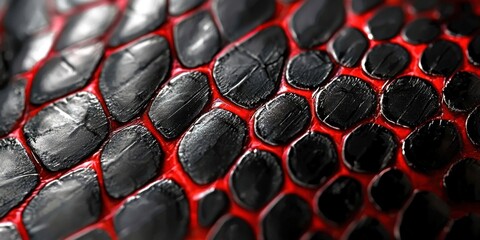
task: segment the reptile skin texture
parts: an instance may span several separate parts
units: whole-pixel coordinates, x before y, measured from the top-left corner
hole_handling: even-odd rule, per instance
[[[36,239],[119,240],[180,239],[246,240],[413,239],[480,240],[480,1],[416,0],[3,0],[0,4],[0,240]]]

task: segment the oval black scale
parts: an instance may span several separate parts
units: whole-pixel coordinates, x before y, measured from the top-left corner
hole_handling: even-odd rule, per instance
[[[430,44],[429,44],[422,54],[419,62],[419,66],[424,73],[435,76],[442,76],[447,77],[451,75],[460,65],[462,61],[463,57],[462,51],[460,47],[455,43],[445,40],[439,40]]]
[[[446,84],[443,90],[443,99],[450,110],[462,112],[470,111],[480,104],[480,79],[478,76],[468,72],[463,71],[461,72],[457,72]]]
[[[352,170],[358,172],[376,173],[388,166],[394,158],[394,154],[396,153],[397,143],[394,134],[386,128],[380,125],[369,123],[360,126],[354,130],[346,137],[343,149],[343,158],[346,165]]]
[[[408,198],[413,190],[412,184],[408,178],[401,170],[393,168],[394,169],[389,169],[383,172],[379,175],[374,178],[369,188],[369,195],[370,199],[376,206],[378,208],[383,211],[388,211],[397,210],[401,208]]]
[[[436,115],[440,108],[440,100],[437,92],[431,83],[423,79],[413,76],[406,76],[397,79],[388,84],[384,90],[381,100],[381,114],[389,121],[398,125],[412,128],[417,126]]]
[[[363,203],[363,196],[361,184],[358,180],[347,176],[341,176],[336,179],[325,189],[321,191],[317,201],[317,205],[320,215],[324,218],[338,225],[341,225],[354,216],[356,212],[360,209]]]
[[[371,77],[377,79],[382,80],[386,80],[391,79],[402,72],[406,68],[410,61],[410,56],[406,49],[401,46],[397,44],[391,43],[382,43],[370,49],[362,61],[362,68],[365,73]]]
[[[406,25],[402,32],[402,36],[404,40],[412,44],[428,43],[434,40],[441,32],[440,24],[436,21],[428,18],[419,18],[414,20]]]
[[[446,174],[444,178],[444,185],[446,192],[448,196],[451,200],[459,201],[474,202],[480,202],[480,161],[476,159],[471,158],[467,158],[459,161],[453,164],[450,168]]]

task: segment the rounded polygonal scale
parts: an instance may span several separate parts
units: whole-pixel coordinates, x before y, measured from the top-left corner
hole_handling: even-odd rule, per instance
[[[319,231],[315,231],[317,232],[310,233],[307,239],[310,240],[333,240],[333,238],[328,234],[324,232]]]
[[[327,53],[323,51],[308,51],[299,54],[295,56],[288,62],[286,72],[286,79],[289,84],[297,88],[302,89],[311,89],[315,88],[319,86],[326,81],[329,76],[333,70],[334,66]]]
[[[198,203],[198,211],[197,215],[199,224],[203,227],[209,227],[213,225],[228,209],[229,205],[229,201],[228,197],[226,193],[220,190],[214,190],[209,192],[202,196]]]
[[[126,11],[110,37],[109,42],[109,46],[117,46],[131,41],[159,27],[165,21],[166,17],[167,0],[130,0],[128,4]],[[182,1],[169,1],[172,2],[184,2]],[[193,1],[187,1],[192,3]]]
[[[404,239],[436,239],[445,225],[446,225],[449,219],[450,211],[448,205],[432,192],[421,191],[416,192],[409,204],[401,214],[396,225],[398,232],[397,238]]]
[[[13,208],[23,200],[35,187],[39,181],[39,176],[34,166],[25,149],[17,139],[11,138],[5,138],[0,140],[0,187],[0,217],[4,216]]]
[[[114,229],[119,239],[126,240],[168,239],[177,240],[183,239],[186,235],[189,222],[190,210],[189,204],[183,189],[175,181],[168,179],[164,179],[156,181],[145,188],[137,194],[127,199],[116,212],[113,218]]]
[[[5,135],[11,131],[17,122],[21,117],[25,108],[25,96],[26,80],[22,79],[11,81],[0,87],[0,136]]]
[[[205,64],[211,61],[213,57],[218,51],[221,45],[220,34],[215,24],[213,19],[208,11],[203,11],[195,14],[177,24],[174,28],[174,41],[179,60],[185,67],[192,68]]]
[[[183,169],[196,184],[207,184],[212,182],[224,175],[242,150],[247,134],[245,123],[242,119],[233,113],[222,109],[213,109],[202,116],[194,123],[180,141],[178,149],[178,156]]]
[[[391,7],[386,7],[379,9],[367,23],[367,27],[370,35],[370,38],[376,40],[387,40],[394,37],[400,30],[403,24],[404,19],[404,15],[403,11],[400,7],[396,7],[390,6]]]
[[[314,188],[319,186],[327,180],[338,168],[338,159],[335,144],[331,138],[324,134],[316,132],[309,132],[292,145],[288,151],[287,165],[290,176],[295,182],[302,186]]]
[[[271,96],[278,87],[282,73],[282,69],[284,64],[284,59],[287,52],[287,42],[285,34],[281,28],[275,26],[264,29],[242,42],[229,49],[215,61],[213,72],[214,79],[220,93],[229,100],[242,107],[249,109],[257,107],[270,96]]]
[[[342,75],[337,77],[327,85],[321,88],[317,94],[316,99],[316,112],[319,119],[331,127],[344,130],[351,127],[363,120],[373,115],[377,105],[377,101],[375,93],[371,86],[359,78],[346,75]]]
[[[171,139],[176,138],[184,132],[198,116],[207,104],[211,97],[211,91],[208,84],[208,77],[203,73],[194,71],[180,74],[169,81],[158,93],[149,109],[148,115],[158,131],[167,139]]]
[[[100,160],[105,188],[109,195],[115,198],[125,197],[142,186],[159,173],[163,160],[162,151],[158,143],[150,132],[144,126],[138,125],[132,125],[117,132],[111,137],[104,147]]]
[[[462,142],[456,126],[452,122],[444,120],[434,120],[422,126],[411,133],[405,140],[403,144],[403,153],[407,164],[414,169],[423,172],[427,172],[441,168],[450,163],[453,159],[461,150]]]
[[[209,239],[214,240],[256,240],[255,235],[252,228],[246,221],[241,218],[236,216],[232,216],[228,215],[219,220],[212,228]]]
[[[385,87],[381,100],[381,114],[389,121],[398,125],[412,128],[417,126],[431,118],[440,110],[440,100],[437,92],[431,83],[423,79],[413,76],[405,76],[392,81],[392,82]]]
[[[371,77],[377,79],[382,80],[386,80],[391,79],[398,75],[406,68],[410,61],[410,56],[406,49],[398,44],[392,43],[384,43],[377,45],[370,49],[362,61],[362,68],[365,73]]]
[[[34,78],[30,93],[30,103],[39,105],[77,90],[85,86],[90,79],[102,56],[104,51],[103,43],[96,43],[62,51],[60,55],[51,59],[44,64],[37,73]]]
[[[439,40],[432,43],[424,50],[422,54],[419,62],[419,66],[423,72],[430,75],[437,76],[437,75],[447,77],[451,75],[458,68],[462,62],[463,58],[462,50],[457,44],[450,41],[444,40]]]
[[[261,223],[261,227],[263,235],[263,239],[268,240],[280,240],[299,239],[300,237],[308,228],[312,219],[312,211],[308,203],[300,197],[294,194],[287,194],[280,197],[277,201],[272,203],[267,209],[266,213]]]
[[[106,116],[98,99],[92,93],[84,92],[80,92],[52,103],[45,107],[26,123],[23,128],[28,145],[30,146],[40,162],[50,171],[57,171],[69,168],[83,160],[97,149],[108,134],[109,128]]]
[[[456,111],[463,112],[470,111],[479,105],[480,105],[480,78],[476,75],[469,72],[461,71],[463,72],[458,72],[448,81],[444,87],[443,92],[443,99],[446,104],[451,110]]]
[[[220,28],[225,38],[230,41],[233,41],[244,35],[273,16],[275,9],[275,0],[212,0],[212,11],[216,18]]]
[[[264,141],[272,145],[279,145],[288,143],[303,130],[305,129],[310,122],[311,118],[310,108],[306,99],[298,95],[291,93],[285,93],[287,94],[282,94],[273,99],[257,110],[254,119],[254,124],[255,134]]]
[[[383,211],[388,211],[397,210],[401,208],[408,198],[412,192],[413,188],[411,183],[407,176],[399,169],[388,169],[377,176],[373,179],[371,184],[369,188],[369,195],[370,199],[376,206],[378,208]]]
[[[471,158],[467,158],[459,161],[453,164],[445,175],[443,183],[447,194],[450,199],[456,201],[476,202],[480,202],[480,161],[476,159]]]
[[[69,19],[61,33],[55,47],[56,50],[61,50],[75,44],[92,39],[96,38],[104,34],[113,22],[118,11],[117,7],[112,4],[102,4],[90,8],[80,12],[70,18]]]
[[[357,29],[352,27],[348,27],[341,30],[330,43],[328,47],[329,51],[332,55],[336,62],[346,67],[354,67],[362,57],[369,45],[368,40],[361,31]],[[354,2],[360,2],[358,1],[351,1]]]
[[[289,24],[292,35],[300,47],[305,48],[310,48],[326,42],[344,23],[346,15],[343,1],[317,0],[306,0],[296,11],[291,18]]]
[[[476,14],[473,10],[472,4],[468,2],[464,2],[460,4],[460,11],[453,17],[449,19],[446,25],[446,29],[448,33],[454,36],[466,36],[470,35],[480,28],[480,16]]]
[[[441,32],[440,24],[437,21],[426,18],[419,18],[414,20],[406,25],[402,32],[402,36],[404,40],[408,42],[413,44],[417,44],[428,43],[434,40]]]
[[[236,202],[245,208],[253,210],[258,210],[267,204],[280,190],[283,184],[284,175],[280,164],[280,160],[274,155],[265,151],[253,150],[245,154],[234,168],[230,178],[230,188]]]
[[[320,194],[316,202],[317,207],[321,216],[326,219],[338,225],[341,225],[354,216],[357,211],[359,210],[363,203],[363,196],[361,184],[358,180],[347,176],[340,176],[327,186]]]
[[[394,158],[394,154],[396,153],[397,145],[395,137],[391,131],[380,125],[369,123],[360,126],[354,130],[346,137],[343,148],[343,155],[344,163],[352,170],[358,172],[366,172],[375,173],[380,171],[389,165]]]
[[[62,239],[98,220],[102,210],[102,202],[100,198],[100,189],[96,174],[94,170],[89,168],[82,168],[62,176],[58,179],[48,183],[40,191],[28,204],[22,214],[22,219],[29,236],[31,240],[52,239]]]
[[[158,36],[152,36],[138,40],[115,52],[107,58],[102,69],[99,82],[100,91],[105,101],[110,114],[119,122],[128,122],[138,115],[143,109],[153,95],[155,91],[165,79],[169,73],[171,58],[168,43],[165,38]]]

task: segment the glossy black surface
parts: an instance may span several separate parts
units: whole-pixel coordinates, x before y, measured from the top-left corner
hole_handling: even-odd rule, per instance
[[[310,108],[306,99],[301,96],[291,93],[286,93],[278,96],[268,102],[256,111],[254,118],[254,130],[256,135],[265,142],[274,145],[281,145],[289,142],[303,130],[305,129],[310,122],[311,117]]]
[[[34,77],[30,93],[30,103],[39,105],[67,94],[84,87],[91,78],[94,70],[103,54],[103,45],[100,43],[96,43],[63,51],[59,56],[49,59],[40,69]]]
[[[433,86],[429,81],[413,76],[406,76],[394,80],[389,84],[388,84],[384,90],[381,101],[381,114],[389,121],[398,125],[412,128],[417,126],[436,115],[440,109],[440,98],[437,92]]]
[[[245,141],[247,132],[245,122],[235,114],[223,109],[213,109],[202,116],[194,123],[183,137],[180,142],[178,150],[178,156],[184,170],[192,179],[196,184],[206,184],[214,181],[225,174],[240,154]]]
[[[480,202],[480,161],[476,159],[471,158],[467,158],[459,161],[453,164],[445,175],[443,183],[447,194],[450,199],[456,201]]]
[[[438,75],[448,77],[459,67],[463,60],[463,56],[461,48],[455,43],[445,40],[440,40],[433,43],[429,44],[422,54],[419,63],[420,68],[427,74],[436,76]]]
[[[206,1],[204,0],[195,0],[183,1],[173,0],[169,0],[168,6],[169,14],[173,15],[175,16],[180,15],[196,7]]]
[[[369,189],[370,199],[376,206],[376,207],[385,212],[400,209],[409,197],[413,190],[413,187],[410,180],[408,178],[401,170],[393,168],[385,171],[380,174],[373,179]]]
[[[207,76],[203,73],[194,71],[195,72],[187,72],[176,76],[167,83],[159,92],[153,101],[148,113],[149,117],[159,132],[167,139],[171,139],[179,137],[191,124],[205,107],[211,98],[211,91],[209,87]]]
[[[83,160],[97,149],[108,134],[109,130],[107,119],[98,99],[92,93],[80,92],[59,100],[45,107],[26,123],[23,129],[27,142],[41,163],[50,171],[57,171],[69,168]]]
[[[285,34],[281,28],[277,27],[269,27],[257,33],[246,40],[238,44],[231,48],[217,59],[213,71],[213,76],[217,87],[221,94],[229,100],[238,105],[245,108],[256,108],[276,91],[281,79],[285,56],[287,52],[287,40]]]
[[[151,133],[143,125],[132,125],[114,133],[104,147],[101,156],[100,161],[105,188],[108,194],[114,198],[118,198],[126,196],[134,191],[138,189],[159,173],[163,160],[163,155],[159,144]]]
[[[355,67],[367,49],[369,45],[368,39],[364,35],[361,31],[355,28],[349,27],[341,30],[335,37],[332,41],[329,46],[329,51],[332,55],[336,62],[346,67]],[[351,2],[356,2],[355,0]]]
[[[151,36],[153,37],[144,38],[130,44],[126,47],[114,53],[107,58],[101,72],[99,84],[100,90],[104,98],[111,115],[119,122],[126,122],[134,118],[140,113],[151,98],[158,87],[165,79],[169,73],[171,60],[169,47],[166,39],[158,36]]]
[[[394,159],[394,155],[396,154],[397,144],[394,134],[386,128],[380,125],[369,123],[360,126],[354,130],[346,137],[343,148],[343,159],[347,167],[356,172],[363,172],[376,173],[387,167]]]
[[[215,189],[215,190],[209,192],[202,196],[198,202],[198,207],[197,216],[199,224],[203,227],[209,227],[213,225],[223,214],[227,212],[230,204],[229,199],[226,193],[220,190]]]
[[[103,35],[113,22],[118,10],[114,5],[107,4],[103,4],[85,10],[76,14],[69,18],[60,35],[56,43],[55,49],[60,50],[70,46],[87,40],[94,39]]]
[[[319,186],[327,180],[337,169],[339,164],[335,144],[329,136],[318,132],[309,132],[302,137],[290,147],[288,153],[287,164],[290,177],[297,183],[302,186],[314,188]]]
[[[120,21],[115,28],[109,40],[109,45],[113,46],[117,46],[121,44],[126,43],[151,31],[157,28],[165,21],[166,17],[167,0],[130,0]],[[183,1],[174,1],[173,2],[185,2]]]
[[[178,54],[178,58],[183,65],[189,68],[196,67],[210,62],[216,53],[220,50],[221,44],[220,34],[213,19],[208,11],[202,11],[190,16],[177,24],[174,28],[173,36],[177,54]]]
[[[13,138],[5,138],[0,141],[0,181],[0,217],[2,217],[18,204],[32,191],[39,181],[39,177],[35,168],[32,162],[24,148],[18,140]]]
[[[399,7],[391,6],[387,6],[389,7],[384,7],[376,11],[374,15],[369,19],[367,23],[367,27],[369,34],[369,38],[376,40],[387,40],[392,38],[397,35],[403,25],[404,19],[404,15],[403,10]]]
[[[278,194],[283,184],[284,175],[280,163],[280,159],[271,153],[266,151],[256,150],[247,152],[239,161],[234,168],[230,178],[229,184],[235,200],[237,203],[245,208],[252,210],[258,210],[264,206]]]
[[[460,152],[462,143],[456,126],[452,122],[444,120],[434,120],[429,122],[412,132],[405,140],[403,144],[403,155],[404,153],[406,163],[412,168],[418,171],[427,172],[441,168],[450,163],[456,155]]]
[[[359,78],[346,75],[342,75],[337,77],[327,85],[321,88],[317,94],[315,104],[317,116],[321,121],[334,128],[339,129],[346,129],[351,127],[363,120],[370,117],[376,109],[377,101],[375,93],[371,86]]]
[[[293,194],[287,194],[278,199],[277,201],[272,203],[261,223],[261,227],[264,240],[281,240],[298,239],[309,227],[312,217],[312,211],[307,202],[298,196]]]
[[[28,204],[22,214],[22,219],[29,236],[31,240],[54,239],[60,239],[64,238],[86,226],[97,221],[100,216],[102,208],[102,202],[100,198],[100,190],[95,171],[89,168],[82,168],[67,174],[54,181],[50,182],[41,189]]]
[[[406,49],[401,46],[397,44],[391,43],[382,43],[370,49],[367,53],[362,62],[362,68],[365,73],[371,77],[382,80],[388,80],[393,78],[402,72],[406,68],[409,63],[411,59],[409,54]]]
[[[210,233],[210,240],[255,240],[255,234],[253,230],[249,224],[244,220],[239,217],[233,216],[226,216],[219,220],[212,229],[212,233]]]
[[[384,1],[382,0],[352,0],[351,3],[352,10],[357,14],[361,14],[366,12],[381,4]]]
[[[169,179],[162,179],[154,182],[134,196],[130,197],[118,210],[113,217],[113,223],[116,234],[120,240],[139,240],[162,239],[180,240],[185,237],[189,223],[190,209],[187,199],[182,188],[175,182]]]
[[[363,203],[363,195],[361,185],[361,183],[355,179],[347,176],[340,176],[331,183],[322,191],[321,191],[316,203],[319,211],[320,216],[338,225],[343,224],[353,217],[361,207]]]
[[[298,10],[292,16],[289,24],[293,37],[300,47],[305,48],[310,48],[326,42],[344,23],[346,15],[343,1],[317,0],[306,0]]]
[[[428,18],[418,18],[408,23],[405,27],[402,32],[402,36],[404,40],[410,43],[415,44],[428,43],[434,40],[441,32],[440,24],[436,21]]]
[[[249,32],[272,17],[275,11],[275,0],[213,0],[211,4],[213,13],[218,21],[220,29],[227,40],[233,41]]]
[[[448,223],[450,211],[448,205],[432,192],[420,191],[415,193],[407,208],[402,212],[398,222],[397,221],[398,236],[402,239],[436,239],[443,228]]]
[[[469,72],[458,72],[448,81],[444,87],[443,92],[443,99],[446,104],[448,108],[454,111],[465,112],[473,110],[476,106],[480,105],[480,78],[476,75]]]
[[[333,71],[334,65],[327,53],[323,51],[308,51],[299,54],[290,59],[287,65],[286,74],[286,79],[289,84],[297,88],[302,89],[311,89],[315,88],[319,86],[327,80],[329,76]]]
[[[13,130],[14,126],[21,117],[25,108],[25,94],[26,80],[21,79],[11,81],[5,85],[0,87],[0,136],[8,133]]]

